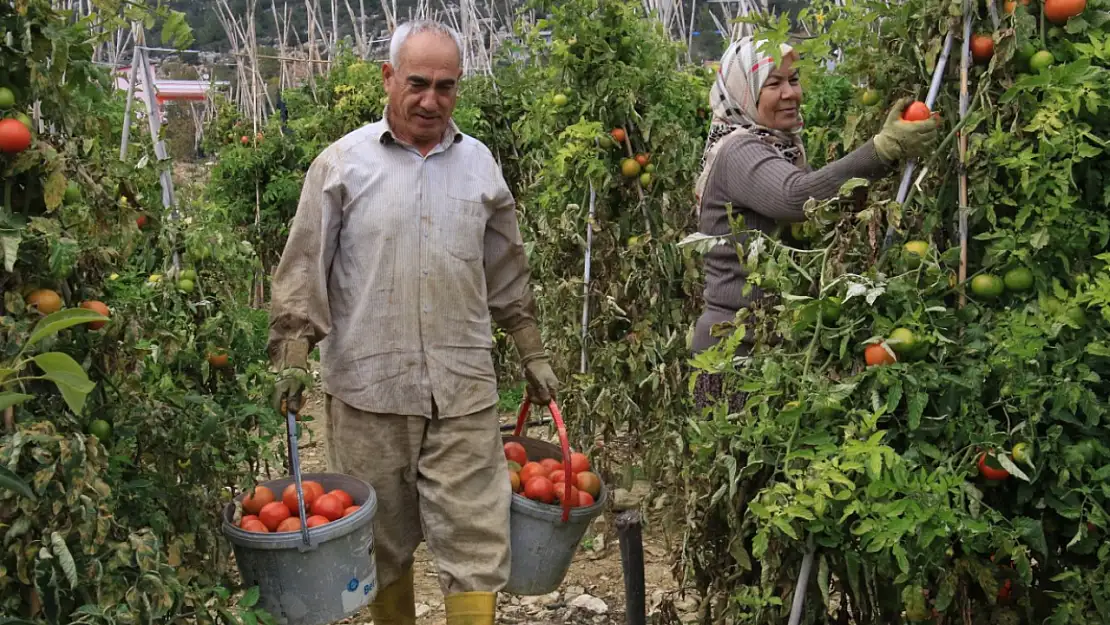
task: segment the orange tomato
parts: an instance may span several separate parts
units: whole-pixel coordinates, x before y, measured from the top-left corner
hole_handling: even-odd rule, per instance
[[[885,345],[880,343],[869,345],[865,350],[865,359],[868,366],[887,365],[897,362],[895,358]]]
[[[243,530],[251,532],[265,533],[269,533],[270,530],[258,519],[254,519],[247,523],[242,526]]]
[[[91,300],[80,303],[80,307],[96,312],[106,317],[110,317],[110,310],[103,302],[96,300]],[[90,330],[98,330],[106,324],[106,321],[96,321],[87,323]]]
[[[544,459],[539,462],[547,471],[549,474],[555,471],[564,469],[562,463],[557,460],[551,459]]]
[[[569,499],[571,507],[577,507],[579,500],[579,490],[575,487],[563,483],[553,485],[553,490],[556,502],[557,502],[561,505],[564,499]]]
[[[512,492],[519,492],[521,484],[519,473],[511,471],[509,473],[510,477],[511,487]]]
[[[270,488],[263,486],[257,486],[254,490],[246,495],[242,501],[243,510],[251,515],[257,515],[263,506],[274,501],[276,497]]]
[[[509,442],[504,444],[504,453],[507,460],[514,462],[521,467],[528,463],[528,459],[526,451],[522,444],[517,442]]]
[[[34,291],[28,296],[26,301],[27,305],[34,308],[40,313],[44,315],[49,315],[59,311],[63,305],[62,299],[55,291],[48,289],[40,289]]]
[[[284,490],[282,496],[282,500],[292,515],[299,515],[298,502],[295,483],[290,483]],[[315,488],[309,486],[309,482],[302,482],[302,490],[304,494],[305,507],[306,513],[312,509],[313,502],[317,499],[319,495]]]
[[[975,34],[970,41],[970,49],[973,59],[978,63],[987,63],[993,55],[994,49],[994,42],[992,36],[985,34]]]
[[[306,518],[306,523],[308,528],[312,528],[324,525],[330,522],[326,517],[319,515],[314,515]]]
[[[258,516],[253,514],[243,515],[239,524],[240,528],[244,528],[246,524],[250,521],[258,521]]]
[[[1062,24],[1067,22],[1071,18],[1079,15],[1085,11],[1086,7],[1086,0],[1045,0],[1044,5],[1044,15],[1047,20],[1057,24]]]
[[[353,499],[348,493],[340,489],[335,489],[326,494],[335,495],[340,501],[344,509],[348,508],[354,504]]]
[[[642,166],[646,166],[649,161],[647,155],[643,154],[637,154],[634,159]]]
[[[291,532],[301,530],[301,525],[299,517],[290,517],[278,524],[276,531],[279,532]]]
[[[915,101],[908,106],[902,113],[902,119],[905,121],[923,121],[928,119],[931,115],[929,107],[922,102],[918,101]]]
[[[360,509],[360,506],[356,505],[349,507],[345,509],[342,516],[345,517],[350,515],[356,512]]]
[[[588,457],[584,454],[577,452],[573,452],[571,455],[571,468],[574,473],[582,473],[590,470],[590,463]]]
[[[317,498],[313,504],[313,514],[326,517],[330,522],[343,517],[344,507],[341,501],[336,497],[327,493]]]
[[[534,477],[546,477],[549,475],[550,471],[540,464],[536,462],[529,462],[524,465],[520,472],[520,479],[526,486]]]
[[[601,480],[595,473],[589,472],[583,472],[576,475],[577,486],[580,490],[588,493],[594,498],[598,497],[601,489]]]
[[[287,506],[281,502],[274,501],[263,506],[258,515],[260,522],[273,532],[283,520],[290,518],[291,514]]]
[[[526,482],[525,487],[525,497],[539,502],[551,504],[554,500],[554,485],[547,477],[537,476]]]
[[[625,131],[621,128],[615,128],[610,133],[613,139],[618,143],[622,143],[626,140],[627,136]]]

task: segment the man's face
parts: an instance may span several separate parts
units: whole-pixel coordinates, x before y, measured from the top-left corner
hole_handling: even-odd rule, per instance
[[[401,139],[423,149],[430,149],[442,140],[456,104],[458,83],[462,73],[461,62],[456,45],[450,37],[436,33],[425,32],[410,35],[399,52],[397,68],[388,63],[383,64],[383,78],[389,101],[391,130]]]

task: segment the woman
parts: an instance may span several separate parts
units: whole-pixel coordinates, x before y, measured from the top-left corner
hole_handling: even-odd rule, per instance
[[[901,120],[901,112],[911,101],[910,97],[896,102],[879,134],[845,157],[815,172],[808,167],[800,131],[803,125],[800,113],[802,98],[794,48],[781,44],[781,64],[757,48],[762,43],[746,38],[732,44],[723,57],[710,96],[714,117],[703,159],[703,168],[696,187],[700,233],[722,237],[730,234],[729,206],[734,217],[743,216],[745,227],[771,234],[779,225],[804,221],[803,205],[811,198],[826,199],[835,195],[843,183],[854,177],[876,179],[890,172],[898,161],[925,154],[936,142],[937,126],[935,121],[908,122]],[[711,331],[715,325],[733,323],[738,312],[763,296],[757,287],[744,295],[746,272],[733,245],[715,246],[705,257],[704,309],[694,328],[692,351],[697,354],[722,340]],[[721,392],[721,376],[699,374],[694,393],[699,409],[712,404]],[[754,339],[746,335],[737,353],[746,356]],[[730,409],[738,412],[743,398],[730,397]]]

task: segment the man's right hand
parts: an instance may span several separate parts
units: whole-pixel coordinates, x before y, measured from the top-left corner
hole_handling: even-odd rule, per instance
[[[275,344],[276,353],[271,352],[276,367],[279,371],[279,378],[275,385],[272,400],[272,406],[283,418],[290,412],[298,414],[302,407],[302,399],[304,390],[310,387],[313,381],[308,367],[308,355],[309,349],[307,343],[299,341]]]
[[[289,411],[299,415],[302,405],[303,391],[310,385],[311,379],[309,372],[305,369],[297,367],[290,367],[283,370],[275,386],[272,404],[275,410],[284,418]]]

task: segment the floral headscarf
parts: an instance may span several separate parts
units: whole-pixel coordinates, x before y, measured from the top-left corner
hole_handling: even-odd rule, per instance
[[[702,158],[702,168],[695,190],[698,214],[702,194],[722,139],[735,133],[749,133],[757,136],[777,150],[785,159],[798,166],[805,163],[806,157],[801,136],[802,122],[788,132],[772,129],[758,123],[757,106],[760,92],[775,66],[774,58],[758,50],[765,40],[755,41],[749,36],[732,43],[723,55],[710,96],[713,118],[710,132]],[[795,52],[788,44],[780,44],[780,51],[783,57]]]

